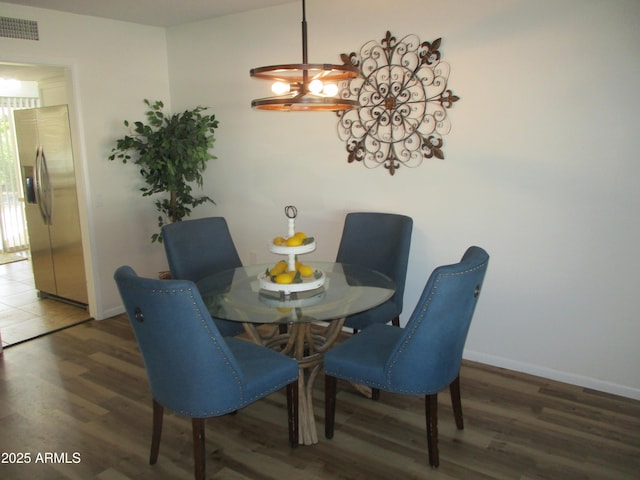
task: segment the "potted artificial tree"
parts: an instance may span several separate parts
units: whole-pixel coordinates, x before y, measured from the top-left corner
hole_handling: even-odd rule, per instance
[[[164,106],[160,100],[152,103],[145,99],[144,102],[150,109],[146,112],[147,124],[137,121],[132,124],[125,120],[124,125],[130,129],[131,133],[116,141],[116,145],[112,150],[109,160],[119,159],[124,163],[131,162],[137,165],[146,185],[140,189],[143,197],[158,194],[165,194],[154,203],[159,213],[158,224],[159,229],[166,223],[173,223],[189,216],[192,208],[207,202],[216,204],[209,196],[192,196],[192,182],[202,189],[203,184],[202,173],[205,169],[208,161],[217,158],[209,152],[215,142],[214,131],[219,125],[214,115],[202,115],[207,108],[200,106],[179,114],[165,115],[162,110]],[[151,236],[152,242],[162,242],[161,230]]]

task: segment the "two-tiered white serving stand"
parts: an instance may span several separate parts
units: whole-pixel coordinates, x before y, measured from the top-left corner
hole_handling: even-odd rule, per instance
[[[273,282],[270,275],[266,272],[261,273],[258,277],[260,284],[260,288],[265,290],[281,292],[287,295],[293,292],[299,292],[311,290],[319,288],[325,283],[325,274],[317,269],[311,277],[301,277],[302,281],[298,283],[280,284]],[[288,271],[296,271],[296,256],[312,252],[316,249],[316,243],[314,238],[314,240],[299,246],[276,245],[271,241],[268,246],[270,252],[280,255],[286,255],[287,259]],[[293,206],[287,206],[285,209],[285,214],[288,218],[288,238],[295,236],[295,219],[297,215],[297,209]]]

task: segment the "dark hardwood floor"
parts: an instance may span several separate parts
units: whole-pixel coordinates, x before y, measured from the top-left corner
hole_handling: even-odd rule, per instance
[[[379,403],[367,399],[342,382],[338,385],[335,439],[328,441],[322,435],[318,445],[289,449],[284,392],[276,393],[233,415],[207,421],[207,478],[232,480],[303,479],[514,479],[519,480],[640,479],[640,402],[465,361],[460,377],[466,429],[456,431],[447,392],[439,396],[440,469],[434,470],[427,463],[423,399],[382,393]],[[125,316],[99,322],[93,321],[6,349],[0,363],[0,479],[193,479],[191,422],[175,415],[166,416],[158,464],[149,467],[151,404],[144,368]],[[319,432],[323,432],[323,380],[318,379],[315,400]]]

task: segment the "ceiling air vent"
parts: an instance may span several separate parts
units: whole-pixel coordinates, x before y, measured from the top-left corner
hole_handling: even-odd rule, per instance
[[[0,17],[0,37],[13,38],[29,40],[39,40],[37,21],[35,21],[5,17]]]

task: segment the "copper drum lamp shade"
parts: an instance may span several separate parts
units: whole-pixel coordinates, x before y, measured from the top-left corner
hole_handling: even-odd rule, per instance
[[[272,90],[276,96],[252,100],[252,108],[263,110],[288,111],[339,111],[352,109],[358,106],[358,100],[340,98],[337,82],[352,80],[360,75],[359,69],[353,65],[308,64],[306,9],[305,0],[302,3],[303,18],[302,23],[302,64],[281,64],[254,68],[250,70],[250,75],[255,78],[268,80],[272,82]]]

